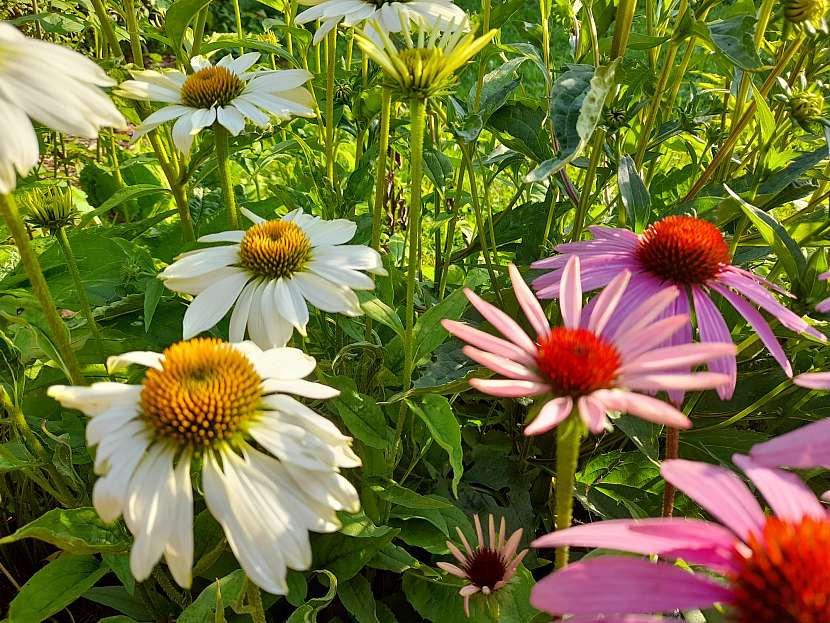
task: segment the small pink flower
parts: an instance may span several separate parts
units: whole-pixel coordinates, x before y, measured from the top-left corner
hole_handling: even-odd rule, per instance
[[[447,541],[447,546],[459,565],[446,562],[437,562],[438,567],[452,575],[469,581],[458,593],[464,598],[465,615],[470,616],[469,605],[470,597],[478,593],[489,596],[505,587],[515,575],[518,567],[528,550],[523,550],[517,554],[517,549],[523,533],[522,529],[515,530],[505,541],[506,533],[505,519],[501,519],[498,533],[496,533],[493,515],[488,518],[489,546],[485,540],[478,515],[474,516],[476,533],[478,538],[478,546],[474,551],[461,530],[456,528],[460,540],[464,548],[463,553],[453,542]]]
[[[830,516],[810,489],[796,475],[758,466],[749,457],[736,455],[732,459],[742,469],[767,500],[775,515],[768,517],[743,481],[728,469],[703,463],[681,460],[665,461],[661,470],[665,479],[686,493],[721,523],[683,518],[602,521],[555,532],[534,541],[533,547],[573,546],[612,549],[682,561],[709,569],[707,574],[694,574],[667,562],[652,563],[648,559],[612,556],[593,558],[569,566],[544,578],[534,588],[530,603],[549,613],[578,615],[572,622],[641,623],[664,621],[644,615],[710,607],[716,603],[729,604],[734,623],[814,623],[830,621]]]
[[[826,313],[830,312],[830,296],[822,301],[816,306],[816,310],[821,313]],[[819,275],[818,278],[824,280],[830,280],[830,271]]]
[[[731,264],[729,249],[720,231],[712,223],[690,216],[669,216],[653,224],[641,236],[624,229],[601,227],[590,227],[595,239],[559,245],[556,249],[560,254],[534,263],[533,268],[553,270],[535,280],[533,284],[541,299],[557,298],[560,291],[560,278],[570,257],[579,257],[583,260],[582,289],[590,291],[608,284],[623,270],[632,271],[631,284],[619,305],[616,317],[610,321],[611,326],[630,316],[643,299],[653,295],[669,285],[674,285],[691,294],[700,342],[731,342],[730,330],[712,299],[713,292],[723,298],[745,318],[787,375],[792,376],[792,368],[772,330],[757,308],[763,309],[792,331],[806,333],[820,340],[826,340],[825,336],[779,302],[773,295],[773,291],[786,296],[793,296],[759,276]],[[718,389],[721,399],[732,397],[736,383],[737,367],[735,355],[729,354],[713,360],[708,366],[711,370],[729,375],[731,381]],[[689,303],[686,295],[675,299],[667,314],[689,314]],[[690,322],[672,338],[675,344],[692,342],[692,327]],[[682,401],[682,392],[671,396],[677,402]]]
[[[685,314],[677,314],[655,321],[678,297],[678,288],[670,286],[652,294],[612,328],[608,323],[623,297],[632,273],[622,270],[596,298],[588,309],[583,310],[579,257],[573,257],[568,262],[561,275],[560,305],[564,326],[551,328],[541,306],[514,266],[509,266],[513,287],[520,306],[537,336],[533,341],[512,318],[467,289],[466,293],[473,306],[507,339],[502,339],[454,321],[445,320],[441,323],[451,333],[470,344],[462,349],[467,356],[504,377],[500,379],[472,379],[470,384],[484,393],[504,397],[544,396],[538,415],[525,429],[525,435],[537,435],[555,428],[575,410],[590,430],[596,434],[608,426],[607,411],[624,411],[647,420],[680,428],[691,427],[690,420],[673,406],[646,394],[648,392],[715,388],[729,382],[728,375],[709,372],[689,373],[688,368],[736,352],[733,343],[684,344],[659,347],[689,321]]]

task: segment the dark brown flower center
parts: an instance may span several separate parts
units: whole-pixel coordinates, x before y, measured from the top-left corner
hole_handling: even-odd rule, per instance
[[[489,548],[482,548],[475,551],[466,564],[464,570],[467,574],[472,584],[481,588],[487,588],[494,590],[496,584],[504,579],[506,572],[506,562],[498,552]]]

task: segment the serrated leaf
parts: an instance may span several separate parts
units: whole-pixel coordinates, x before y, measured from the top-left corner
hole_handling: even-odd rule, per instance
[[[54,509],[22,527],[10,535],[0,539],[0,544],[12,543],[27,538],[33,538],[50,543],[64,550],[79,554],[84,554],[101,552],[116,553],[128,551],[132,541],[120,524],[106,524],[100,518],[94,508],[75,508],[73,509]]]

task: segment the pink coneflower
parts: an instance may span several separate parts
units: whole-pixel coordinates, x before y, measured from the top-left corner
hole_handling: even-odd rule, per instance
[[[506,539],[506,526],[504,518],[501,519],[498,533],[496,533],[493,514],[488,517],[488,526],[489,546],[485,540],[478,515],[474,516],[478,545],[474,551],[461,530],[456,528],[460,541],[464,548],[463,553],[453,542],[447,541],[447,546],[459,565],[446,562],[437,563],[438,567],[447,572],[469,582],[458,592],[464,599],[465,615],[470,616],[469,605],[471,596],[479,593],[488,597],[505,587],[515,575],[519,565],[527,553],[527,549],[517,553],[518,546],[523,533],[523,529],[518,529]]]
[[[579,257],[583,260],[582,287],[586,292],[606,285],[623,270],[632,271],[631,284],[619,306],[613,324],[629,316],[643,299],[657,293],[668,285],[674,285],[691,294],[701,342],[731,342],[731,333],[712,298],[712,292],[720,295],[744,317],[788,376],[792,376],[792,368],[780,344],[758,308],[765,310],[786,327],[796,332],[803,332],[825,341],[825,336],[778,302],[771,292],[792,296],[774,284],[730,263],[729,249],[720,231],[712,223],[690,216],[669,216],[653,224],[641,236],[625,229],[602,227],[590,227],[594,240],[559,245],[556,250],[562,254],[533,263],[533,268],[554,270],[533,282],[540,299],[556,298],[560,291],[560,277],[570,257]],[[711,370],[729,375],[731,381],[717,390],[721,398],[728,399],[734,393],[737,371],[735,354],[716,358],[708,365]],[[689,314],[689,304],[686,296],[679,296],[667,314]],[[684,334],[676,334],[674,343],[691,341],[691,326]]]
[[[573,621],[601,620],[610,623],[664,621],[644,615],[710,607],[716,603],[728,604],[733,623],[825,623],[830,620],[830,516],[809,488],[793,474],[757,466],[749,457],[736,455],[732,459],[744,471],[767,500],[775,515],[768,518],[744,482],[728,469],[703,463],[681,460],[665,461],[662,468],[663,477],[692,498],[721,523],[683,518],[602,521],[548,534],[532,543],[536,547],[582,546],[606,548],[662,557],[708,568],[709,574],[694,574],[666,562],[653,563],[645,559],[615,556],[595,558],[572,565],[541,580],[533,589],[531,604],[550,613],[578,615]]]
[[[816,310],[821,313],[826,313],[830,312],[830,296],[822,301],[816,306]],[[818,275],[818,278],[824,280],[830,280],[830,271]]]
[[[608,321],[618,308],[631,276],[630,271],[622,270],[597,297],[591,309],[583,310],[579,257],[571,257],[561,274],[560,305],[564,326],[551,328],[540,304],[515,267],[509,267],[515,293],[522,310],[536,333],[536,341],[532,340],[513,319],[469,290],[465,291],[472,304],[507,339],[501,339],[458,322],[446,320],[441,322],[449,332],[470,344],[462,350],[467,356],[504,377],[500,379],[472,379],[470,384],[484,393],[502,397],[545,396],[537,417],[525,429],[525,435],[536,435],[551,430],[566,419],[574,409],[592,432],[597,433],[607,427],[607,411],[624,411],[647,420],[679,428],[691,427],[689,419],[670,404],[640,392],[648,392],[713,388],[728,382],[730,377],[723,374],[678,372],[678,366],[688,368],[736,352],[732,343],[685,344],[665,347],[656,347],[689,323],[686,314],[676,314],[655,322],[678,296],[678,288],[671,286],[654,292],[612,329]]]

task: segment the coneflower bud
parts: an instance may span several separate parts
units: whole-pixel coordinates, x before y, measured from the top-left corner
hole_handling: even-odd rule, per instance
[[[793,26],[797,28],[802,28],[812,34],[819,30],[827,32],[827,25],[825,20],[825,16],[828,10],[828,0],[785,0],[783,4],[783,13],[786,20]]]
[[[73,224],[76,214],[72,192],[69,187],[50,186],[45,188],[37,188],[26,193],[20,200],[27,222],[33,226],[47,231],[51,234],[55,234],[60,229]]]

